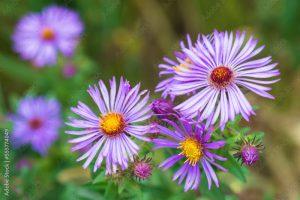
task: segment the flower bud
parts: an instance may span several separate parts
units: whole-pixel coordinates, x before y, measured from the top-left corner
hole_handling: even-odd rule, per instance
[[[264,147],[263,143],[258,140],[257,141],[255,136],[253,140],[247,139],[242,138],[239,142],[239,146],[236,148],[234,149],[238,151],[233,155],[239,160],[241,160],[242,164],[244,164],[248,166],[252,166],[254,164],[259,160],[261,151],[265,148]]]
[[[172,114],[174,114],[173,106],[171,101],[164,99],[155,99],[157,100],[153,100],[151,104],[151,108],[154,114],[158,116],[160,118],[170,118]]]
[[[151,163],[150,162],[152,158],[146,158],[146,156],[141,159],[140,159],[137,157],[136,156],[132,165],[132,174],[136,179],[141,180],[148,179],[151,175],[153,168]]]

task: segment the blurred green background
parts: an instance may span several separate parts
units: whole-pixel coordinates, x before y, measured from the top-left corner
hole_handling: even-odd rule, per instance
[[[266,149],[260,162],[249,170],[253,172],[246,184],[228,175],[219,177],[228,183],[238,199],[299,199],[300,183],[300,39],[300,0],[214,0],[210,1],[198,0],[132,0],[128,1],[114,0],[64,0],[58,1],[42,0],[0,0],[0,94],[1,98],[0,119],[1,128],[11,128],[5,117],[7,113],[15,110],[17,100],[25,95],[38,95],[55,96],[62,102],[64,109],[64,119],[70,113],[68,108],[75,105],[78,99],[92,104],[86,92],[88,84],[94,83],[100,79],[109,80],[114,74],[118,77],[122,75],[133,83],[142,82],[142,88],[148,88],[153,92],[155,86],[158,82],[158,66],[162,61],[162,56],[173,58],[173,50],[179,50],[179,43],[189,32],[195,42],[198,33],[208,34],[215,29],[222,31],[227,30],[244,30],[258,38],[259,44],[266,46],[261,56],[272,55],[274,62],[278,62],[282,80],[273,86],[272,94],[277,98],[273,101],[265,100],[254,95],[248,95],[253,105],[260,105],[256,117],[252,117],[250,124],[244,124],[251,127],[253,131],[266,131],[265,138]],[[36,155],[32,155],[28,158],[28,149],[12,150],[11,177],[11,187],[12,199],[52,199],[59,194],[59,199],[106,199],[101,195],[80,186],[89,180],[89,174],[81,170],[80,163],[75,163],[77,155],[71,154],[63,132],[64,127],[61,132],[62,139],[56,142],[57,147],[50,150],[51,157],[44,159]],[[78,11],[86,28],[73,60],[59,58],[57,66],[52,68],[36,69],[29,62],[23,61],[12,50],[12,44],[11,37],[16,23],[22,16],[32,11],[39,12],[45,7],[55,3]],[[20,172],[14,169],[15,161],[23,157],[22,155],[36,164],[34,174],[25,170]],[[178,199],[185,198],[182,191],[176,193],[177,184],[168,181],[160,184],[170,184],[168,194],[146,199]],[[71,78],[65,78],[62,74],[62,66],[67,63],[73,63],[77,69],[77,74]],[[144,183],[143,192],[147,194],[147,183]],[[170,179],[171,175],[166,173],[166,179]],[[155,172],[159,177],[161,173]]]

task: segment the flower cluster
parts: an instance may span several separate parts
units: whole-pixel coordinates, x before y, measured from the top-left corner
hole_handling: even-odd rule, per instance
[[[258,41],[251,36],[245,43],[246,33],[221,32],[215,31],[209,35],[199,35],[197,41],[192,43],[189,34],[187,37],[188,47],[181,41],[181,51],[174,53],[176,57],[176,62],[168,58],[164,58],[165,64],[158,65],[161,70],[160,75],[167,77],[159,83],[156,88],[156,92],[162,92],[161,96],[165,99],[169,96],[173,100],[179,96],[183,96],[185,100],[171,108],[180,115],[177,122],[167,119],[163,120],[169,123],[168,127],[156,124],[155,127],[163,138],[157,138],[152,140],[155,145],[154,149],[163,148],[172,148],[177,150],[177,154],[173,155],[162,163],[160,165],[164,170],[169,168],[182,159],[186,160],[180,169],[173,175],[173,180],[179,179],[180,184],[186,176],[185,187],[185,191],[189,189],[197,189],[200,181],[200,172],[202,168],[208,180],[209,189],[211,186],[212,179],[218,187],[218,180],[216,174],[211,166],[213,165],[223,171],[227,171],[214,161],[218,160],[223,161],[227,159],[208,151],[211,149],[218,149],[225,145],[225,141],[214,141],[211,127],[218,123],[222,132],[229,120],[234,121],[236,115],[241,115],[244,119],[248,121],[250,116],[255,114],[251,105],[244,94],[244,90],[249,90],[263,97],[273,99],[274,97],[268,93],[272,88],[266,86],[281,80],[274,78],[280,74],[279,70],[275,68],[278,63],[272,63],[271,57],[259,58],[254,58],[263,50],[264,46],[256,48]],[[244,140],[240,142],[235,155],[236,158],[249,166],[253,165],[259,158],[260,152],[264,145],[254,139],[253,141]],[[156,109],[157,102],[153,103],[156,112],[160,110],[160,114],[168,109]],[[160,106],[166,108],[168,104],[165,103]],[[197,117],[196,124],[194,118]]]
[[[109,87],[101,80],[96,84],[89,86],[87,92],[98,108],[95,110],[79,100],[76,107],[71,107],[72,114],[65,123],[71,129],[64,132],[72,137],[69,141],[72,150],[82,154],[76,161],[84,161],[83,168],[92,166],[95,173],[104,162],[107,176],[121,178],[129,171],[131,176],[139,180],[144,180],[150,177],[155,166],[149,157],[140,159],[138,155],[143,144],[154,143],[153,150],[166,149],[172,154],[157,167],[166,170],[176,165],[181,165],[173,176],[173,181],[177,180],[180,185],[185,179],[184,190],[195,190],[199,188],[201,176],[206,175],[209,190],[213,185],[220,187],[217,172],[224,172],[228,171],[220,164],[227,161],[225,152],[226,136],[217,133],[223,131],[228,121],[234,121],[236,116],[240,115],[247,121],[255,113],[245,94],[249,90],[263,97],[273,99],[270,85],[278,81],[279,70],[275,68],[278,63],[272,63],[271,57],[255,58],[263,50],[264,46],[257,47],[257,40],[251,36],[246,40],[246,33],[221,32],[215,31],[209,35],[199,35],[195,43],[187,34],[187,45],[182,40],[180,52],[175,52],[176,61],[166,58],[162,59],[167,63],[159,65],[160,71],[159,75],[165,77],[157,86],[155,92],[161,92],[161,98],[149,102],[149,92],[145,90],[140,90],[141,84],[131,85],[122,76],[119,81],[114,76],[109,82]],[[32,61],[37,66],[52,65],[56,63],[58,51],[67,57],[73,54],[79,38],[83,30],[83,26],[77,13],[65,8],[51,6],[39,13],[33,13],[26,16],[18,23],[13,38],[15,51],[20,54],[23,59]],[[20,101],[17,112],[11,118],[14,124],[13,137],[13,143],[15,147],[30,143],[33,149],[43,155],[47,153],[49,147],[58,138],[58,130],[61,124],[60,115],[60,106],[56,100],[48,100],[43,97],[27,97]],[[247,166],[251,166],[259,160],[263,146],[262,141],[242,139],[236,149],[235,157]],[[76,73],[76,67],[71,62],[63,68],[65,77],[73,77]]]

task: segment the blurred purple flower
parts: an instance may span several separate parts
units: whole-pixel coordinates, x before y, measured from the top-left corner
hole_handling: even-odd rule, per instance
[[[189,92],[195,92],[195,94],[174,108],[190,118],[197,116],[200,110],[202,120],[207,119],[208,124],[214,124],[219,118],[220,127],[223,129],[228,120],[234,120],[236,114],[241,114],[248,122],[250,114],[255,114],[250,104],[241,90],[240,86],[252,91],[260,96],[273,99],[274,97],[268,93],[271,88],[263,85],[276,83],[280,79],[272,80],[261,80],[275,77],[280,74],[279,70],[275,69],[277,63],[271,64],[271,57],[267,57],[253,60],[253,57],[257,55],[263,50],[264,46],[255,49],[258,41],[251,36],[243,46],[245,38],[245,31],[241,35],[238,31],[235,37],[233,33],[215,31],[211,40],[206,36],[202,35],[202,39],[199,38],[194,48],[183,49],[184,54],[190,60],[187,61],[183,58],[178,58],[179,62],[186,66],[185,68],[181,67],[176,73],[173,83],[169,86],[172,96],[183,95]]]
[[[61,125],[60,110],[60,106],[58,102],[53,99],[47,100],[43,97],[26,97],[20,101],[17,112],[10,117],[13,123],[12,140],[13,146],[17,148],[22,145],[31,144],[32,148],[39,153],[43,155],[47,154],[48,150],[52,143],[56,140],[59,133],[59,129]]]
[[[14,48],[15,51],[20,54],[23,59],[32,61],[34,65],[41,67],[48,65],[52,65],[56,64],[56,57],[59,50],[64,56],[72,56],[76,46],[77,46],[78,40],[83,30],[83,25],[78,14],[75,12],[63,7],[51,6],[46,8],[40,13],[31,13],[23,17],[17,24],[15,32],[13,36]]]
[[[32,167],[32,163],[29,159],[25,158],[21,158],[23,159],[19,159],[16,163],[16,168],[17,170],[21,170],[23,168],[30,168]]]
[[[178,124],[172,121],[165,119],[165,120],[175,131],[160,125],[158,125],[161,134],[168,137],[165,139],[153,139],[153,143],[155,144],[154,150],[161,148],[172,148],[177,150],[179,152],[177,154],[172,156],[159,165],[164,170],[168,169],[181,159],[185,159],[183,166],[173,175],[173,180],[179,179],[179,184],[186,178],[184,189],[186,191],[190,189],[196,190],[198,188],[200,181],[200,165],[203,169],[208,181],[208,186],[210,190],[212,182],[212,179],[218,188],[219,184],[218,179],[211,165],[213,165],[223,171],[228,171],[214,161],[218,160],[223,161],[227,159],[210,152],[211,149],[218,149],[225,145],[225,141],[217,141],[209,143],[211,136],[212,132],[212,128],[206,131],[204,125],[199,121],[195,125],[194,121],[182,118],[177,120],[180,122]]]
[[[74,64],[66,64],[63,68],[63,75],[68,78],[72,77],[76,74],[77,70]]]
[[[120,82],[119,89],[117,89],[115,76],[110,82],[110,93],[101,79],[98,85],[90,86],[88,92],[98,106],[100,113],[96,115],[90,108],[80,101],[77,107],[72,107],[71,110],[84,119],[77,119],[69,116],[70,122],[65,123],[75,128],[81,128],[84,130],[74,131],[67,131],[65,133],[80,136],[75,139],[68,141],[75,144],[71,150],[76,151],[92,144],[91,148],[76,161],[87,159],[82,167],[87,168],[95,157],[96,161],[94,165],[94,173],[101,165],[104,158],[106,162],[106,174],[116,173],[119,165],[123,171],[128,167],[128,160],[133,161],[134,157],[133,156],[138,153],[139,147],[134,143],[130,137],[137,138],[142,140],[149,141],[149,139],[143,135],[149,130],[149,125],[138,125],[134,123],[145,121],[151,117],[150,107],[147,103],[149,98],[149,93],[145,90],[139,93],[140,83],[131,89],[128,88],[128,81],[121,79]],[[145,96],[141,99],[144,94]]]

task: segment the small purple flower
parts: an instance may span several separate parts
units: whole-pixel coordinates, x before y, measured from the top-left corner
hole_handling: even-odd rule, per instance
[[[68,78],[72,77],[76,74],[77,70],[74,64],[66,64],[63,68],[63,75]]]
[[[258,161],[260,157],[260,153],[264,148],[264,147],[263,143],[258,140],[257,141],[255,137],[254,138],[253,140],[248,139],[243,139],[238,143],[240,143],[238,148],[234,148],[238,151],[233,155],[239,160],[241,160],[242,164],[244,164],[248,166],[252,166],[254,164]]]
[[[159,165],[164,170],[168,169],[180,160],[184,159],[185,161],[181,168],[173,175],[173,180],[179,179],[179,184],[186,178],[184,189],[186,191],[190,189],[196,190],[198,188],[200,181],[200,165],[203,169],[208,181],[208,186],[210,190],[212,182],[212,179],[218,188],[219,184],[218,179],[212,167],[212,165],[224,171],[228,171],[224,168],[215,162],[216,160],[225,161],[226,159],[209,151],[212,149],[218,149],[225,145],[225,141],[221,141],[209,142],[212,132],[212,127],[206,131],[204,125],[200,122],[195,124],[194,121],[186,119],[178,119],[179,123],[176,123],[172,121],[165,119],[168,124],[176,130],[171,130],[163,126],[159,125],[160,133],[168,137],[167,138],[159,139],[153,139],[153,143],[156,145],[153,149],[166,148],[170,148],[177,149],[178,153],[172,156]]]
[[[68,57],[73,55],[76,45],[77,47],[78,40],[83,30],[83,25],[78,14],[73,11],[63,7],[51,6],[46,8],[40,13],[30,13],[22,18],[17,25],[13,36],[14,46],[14,50],[21,55],[22,58],[26,60],[31,60],[36,66],[41,67],[48,65],[54,65],[56,62],[57,52],[60,51],[63,55]]]
[[[171,101],[164,99],[154,99],[151,104],[151,108],[154,114],[160,118],[168,118],[173,114],[174,114],[173,106]]]
[[[43,155],[47,153],[48,149],[51,145],[57,138],[61,124],[60,111],[60,105],[56,100],[52,99],[48,100],[43,97],[26,97],[20,101],[16,114],[12,115],[11,119],[13,123],[12,140],[13,146],[18,147],[23,145],[30,144],[34,150]]]
[[[192,92],[195,94],[174,108],[186,116],[192,118],[197,116],[198,112],[201,112],[201,120],[207,120],[209,124],[214,124],[219,120],[220,127],[223,129],[228,120],[234,120],[236,114],[241,114],[248,122],[250,115],[255,114],[250,104],[241,90],[241,86],[263,97],[274,99],[268,92],[272,88],[264,86],[280,81],[277,79],[272,79],[280,74],[279,70],[275,69],[277,63],[271,64],[272,60],[271,57],[256,59],[252,59],[261,52],[264,46],[255,49],[258,41],[251,36],[245,44],[245,31],[241,35],[238,31],[235,37],[233,33],[215,31],[212,38],[203,35],[199,38],[193,48],[186,48],[182,50],[186,58],[177,58],[179,62],[187,67],[176,70],[172,83],[169,87],[170,94],[175,96],[182,95]],[[270,78],[272,80],[265,80]]]
[[[143,159],[135,158],[132,169],[133,176],[137,178],[138,180],[145,179],[149,178],[151,175],[153,168],[150,162],[151,162],[151,158],[148,158],[144,157]]]
[[[70,122],[65,123],[75,128],[80,128],[83,130],[70,131],[66,131],[67,134],[77,135],[77,138],[70,140],[70,143],[75,144],[71,150],[76,151],[92,144],[89,150],[76,161],[86,160],[83,167],[87,168],[94,158],[95,159],[94,172],[100,167],[103,160],[105,159],[106,163],[106,174],[116,173],[119,167],[123,170],[128,167],[128,162],[133,160],[133,156],[138,153],[139,147],[133,142],[132,138],[137,138],[145,141],[149,141],[149,139],[143,135],[149,130],[149,126],[137,124],[143,122],[151,117],[151,108],[147,104],[149,97],[149,93],[145,90],[139,93],[140,83],[131,89],[128,86],[128,81],[124,81],[121,77],[119,88],[117,90],[117,85],[115,77],[110,81],[110,93],[101,79],[98,85],[90,86],[88,92],[99,108],[99,111],[97,115],[87,106],[83,103],[79,102],[77,107],[72,107],[71,110],[83,119],[77,119],[69,116]]]

